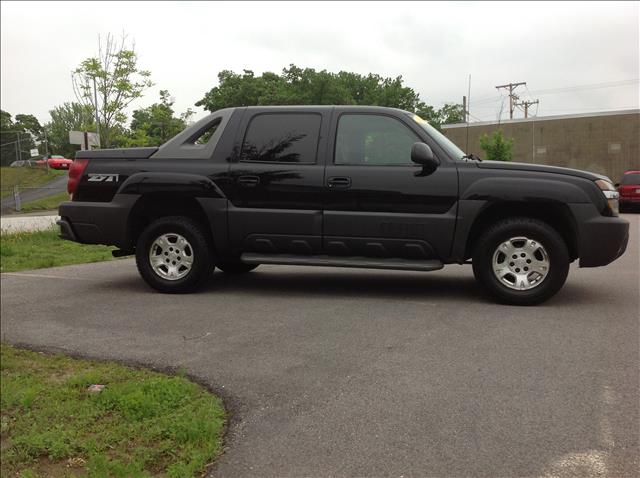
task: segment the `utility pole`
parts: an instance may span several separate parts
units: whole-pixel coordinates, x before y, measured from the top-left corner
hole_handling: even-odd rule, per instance
[[[513,114],[515,107],[515,101],[520,97],[513,92],[517,87],[522,85],[526,85],[526,82],[519,82],[517,83],[512,83],[501,85],[496,86],[496,89],[509,89],[510,109],[510,119],[513,119]]]
[[[471,74],[469,74],[468,87],[468,95],[463,98],[463,105],[465,116],[467,126],[466,127],[466,138],[465,153],[469,153],[469,132],[470,110],[470,102],[471,80]]]
[[[96,127],[98,138],[98,149],[100,149],[100,142],[101,144],[100,137],[99,114],[98,106],[97,93],[96,81],[96,77],[94,75],[93,80],[94,93],[95,111]]]
[[[462,107],[463,105],[464,118],[464,122],[467,123],[468,121],[467,99],[467,96],[463,96]]]
[[[49,154],[48,141],[48,137],[46,131],[47,130],[43,128],[43,130],[45,141],[45,157],[47,157],[48,159]]]
[[[517,103],[516,102],[516,106],[523,106],[524,108],[524,112],[525,118],[528,118],[528,111],[529,107],[535,104],[539,104],[539,100],[537,99],[533,101],[524,101]]]
[[[18,132],[17,135],[17,156],[19,160],[21,160],[22,154],[20,140],[20,132]]]

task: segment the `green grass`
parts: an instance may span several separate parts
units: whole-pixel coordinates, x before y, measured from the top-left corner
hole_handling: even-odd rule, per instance
[[[98,245],[84,245],[60,239],[57,226],[53,229],[37,232],[29,232],[4,235],[0,238],[0,271],[5,272],[11,272],[23,270],[102,261],[114,259],[110,251],[114,248]]]
[[[21,213],[26,212],[42,211],[58,209],[59,204],[64,201],[69,201],[69,194],[65,192],[62,192],[57,194],[44,198],[32,201],[26,202],[21,205]]]
[[[182,377],[172,377],[145,370],[134,369],[116,364],[74,359],[59,355],[53,356],[18,349],[1,344],[1,426],[2,458],[0,469],[2,476],[43,477],[91,476],[96,477],[141,477],[152,476],[187,477],[198,475],[220,454],[225,415],[221,401],[200,386]],[[105,384],[105,389],[99,393],[89,393],[86,388],[92,384]]]
[[[41,186],[58,177],[66,174],[67,171],[42,168],[22,168],[0,167],[0,176],[1,196],[4,197],[13,194],[13,188],[16,184],[22,187],[36,187]]]

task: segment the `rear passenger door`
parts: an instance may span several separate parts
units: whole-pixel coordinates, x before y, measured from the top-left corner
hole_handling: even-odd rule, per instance
[[[230,167],[230,178],[232,183],[228,217],[231,244],[245,252],[312,254],[321,251],[322,217],[322,199],[324,164],[319,158],[323,158],[325,141],[330,109],[321,110],[303,109],[284,111],[248,108],[241,129],[245,134],[238,141],[238,153]]]

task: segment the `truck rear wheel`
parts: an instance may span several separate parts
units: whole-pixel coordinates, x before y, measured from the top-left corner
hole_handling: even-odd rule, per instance
[[[473,269],[475,277],[485,290],[502,302],[517,305],[534,305],[549,299],[561,289],[567,277],[569,268],[569,256],[567,246],[558,232],[546,223],[532,218],[513,218],[499,221],[488,228],[480,237],[476,243],[473,256]]]
[[[153,288],[164,293],[180,293],[189,292],[198,288],[209,278],[213,270],[213,258],[209,241],[199,225],[191,219],[180,216],[171,216],[158,219],[151,223],[139,236],[136,248],[136,262],[140,275]]]

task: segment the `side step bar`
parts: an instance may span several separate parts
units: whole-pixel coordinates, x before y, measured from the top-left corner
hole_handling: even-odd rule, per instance
[[[331,267],[344,267],[378,269],[384,269],[418,271],[430,271],[442,269],[444,267],[443,263],[437,260],[416,260],[397,258],[375,258],[356,256],[303,255],[279,254],[242,253],[241,258],[242,262],[249,264],[306,265],[322,266]]]

